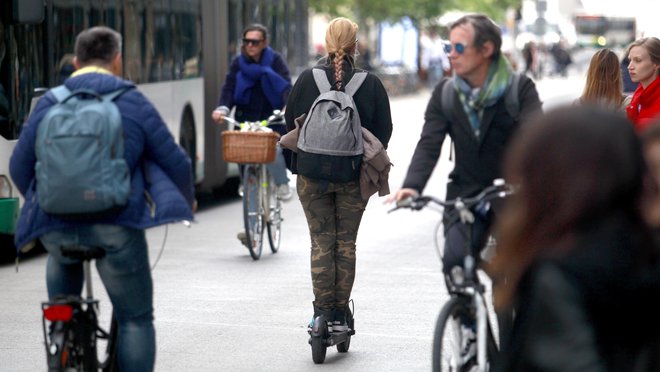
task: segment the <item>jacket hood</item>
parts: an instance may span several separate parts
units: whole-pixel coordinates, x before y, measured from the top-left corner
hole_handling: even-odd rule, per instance
[[[90,72],[67,79],[64,84],[69,90],[86,89],[90,89],[102,94],[108,93],[124,87],[136,87],[133,82],[117,77],[117,76],[100,73]]]

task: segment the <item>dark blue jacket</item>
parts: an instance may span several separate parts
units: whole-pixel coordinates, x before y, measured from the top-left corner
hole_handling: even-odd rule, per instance
[[[257,83],[251,90],[250,103],[246,105],[236,104],[234,94],[237,83],[237,76],[240,69],[240,55],[231,62],[230,69],[225,78],[225,82],[222,88],[218,106],[225,106],[230,109],[236,105],[235,119],[239,121],[258,121],[266,119],[271,115],[275,109],[282,109],[282,107],[273,107],[267,98],[261,85],[261,83]],[[287,81],[291,81],[289,70],[282,56],[278,52],[274,52],[274,58],[271,67],[273,71],[281,76]],[[283,92],[282,99],[286,106],[290,89],[290,87]],[[257,63],[252,60],[248,58],[251,63]]]
[[[109,217],[70,221],[47,214],[40,208],[36,194],[35,165],[36,161],[35,148],[37,129],[48,109],[57,102],[50,91],[41,98],[23,128],[18,142],[10,160],[10,174],[18,189],[25,198],[15,234],[15,244],[19,248],[47,232],[74,226],[92,224],[113,224],[138,229],[144,229],[166,223],[192,219],[191,205],[194,199],[194,190],[190,160],[183,150],[176,144],[173,137],[153,105],[136,89],[130,89],[115,100],[122,116],[125,142],[125,158],[131,171],[131,191],[127,205],[119,214]],[[133,86],[133,83],[108,74],[86,73],[66,80],[65,85],[72,91],[85,88],[104,94],[126,86]],[[147,203],[145,191],[149,193],[154,203]]]

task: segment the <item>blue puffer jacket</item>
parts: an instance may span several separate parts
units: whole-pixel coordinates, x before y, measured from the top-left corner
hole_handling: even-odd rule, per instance
[[[125,139],[125,157],[131,172],[131,191],[127,205],[118,215],[97,219],[75,220],[64,220],[46,213],[40,208],[36,195],[35,163],[36,157],[34,148],[38,126],[48,110],[56,101],[52,93],[48,93],[40,99],[35,109],[24,126],[18,142],[10,160],[10,173],[17,187],[25,198],[15,234],[15,244],[19,248],[50,231],[74,226],[99,223],[120,225],[131,228],[143,229],[175,221],[192,220],[191,206],[194,200],[194,190],[190,160],[183,150],[176,144],[172,135],[151,103],[136,89],[130,89],[115,100],[122,116]],[[110,92],[125,86],[133,86],[132,82],[121,79],[111,75],[99,73],[86,73],[69,79],[64,84],[72,91],[83,88],[91,89],[103,94]],[[148,203],[145,196],[145,191],[149,193],[154,203]]]

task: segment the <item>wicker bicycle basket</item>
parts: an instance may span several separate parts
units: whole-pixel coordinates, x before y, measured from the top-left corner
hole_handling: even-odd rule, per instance
[[[226,162],[245,163],[269,163],[275,161],[276,151],[276,143],[280,134],[273,132],[252,132],[230,131],[222,131],[223,153]]]

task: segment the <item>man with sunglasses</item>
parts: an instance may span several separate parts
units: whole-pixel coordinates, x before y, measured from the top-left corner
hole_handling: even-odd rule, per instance
[[[484,14],[470,14],[459,19],[450,26],[449,43],[446,48],[453,70],[453,77],[447,77],[440,81],[434,90],[425,112],[425,123],[402,188],[392,196],[391,200],[399,200],[420,194],[424,189],[438,160],[445,135],[451,137],[455,154],[455,166],[449,176],[446,199],[474,196],[501,176],[501,162],[510,139],[520,125],[541,112],[542,105],[533,81],[523,74],[519,77],[517,95],[520,111],[516,118],[507,110],[505,97],[513,79],[514,72],[500,49],[502,41],[499,27]],[[465,254],[465,243],[468,235],[466,227],[457,220],[444,220],[445,245],[443,259],[443,271],[450,281],[452,269],[462,267]],[[493,212],[488,208],[484,208],[473,226],[473,242],[471,247],[478,257],[493,219]],[[453,84],[453,107],[443,108],[441,96],[445,84]]]
[[[283,58],[268,45],[268,31],[266,27],[260,24],[252,24],[243,31],[241,54],[233,59],[222,88],[218,106],[212,113],[213,120],[218,123],[223,123],[225,117],[235,106],[235,119],[240,122],[247,121],[261,121],[272,115],[274,110],[283,110],[286,104],[290,90],[292,86],[289,70]],[[278,187],[278,196],[283,199],[288,199],[293,195],[288,184],[289,180],[286,169],[286,163],[282,151],[278,150],[275,162],[268,165]],[[283,124],[280,128],[273,128],[281,134],[287,133]],[[238,239],[247,244],[244,233],[239,233]]]

